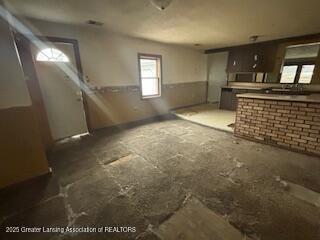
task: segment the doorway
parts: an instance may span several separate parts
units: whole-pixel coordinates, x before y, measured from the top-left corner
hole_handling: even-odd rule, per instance
[[[228,52],[220,52],[218,53],[210,54],[208,57],[208,95],[207,93],[208,99],[206,100],[210,103],[216,103],[220,102],[221,91],[221,87],[227,85],[227,75],[226,70],[228,58]]]
[[[39,84],[44,105],[46,112],[52,137],[54,141],[76,135],[84,134],[88,132],[85,110],[81,87],[82,86],[76,62],[77,61],[73,43],[61,42],[48,43],[48,46],[41,49],[35,46],[37,43],[31,45],[31,52],[37,77]]]

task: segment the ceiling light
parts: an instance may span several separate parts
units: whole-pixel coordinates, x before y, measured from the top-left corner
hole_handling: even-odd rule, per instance
[[[257,35],[253,35],[249,37],[249,40],[252,42],[256,42],[257,41],[259,36]]]
[[[162,11],[163,10],[168,7],[172,0],[150,0],[153,5],[157,8]]]
[[[102,24],[104,23],[93,20],[88,20],[86,23],[90,25],[100,26],[104,25]]]

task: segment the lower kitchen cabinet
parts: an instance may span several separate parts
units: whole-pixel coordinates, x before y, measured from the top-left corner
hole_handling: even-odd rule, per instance
[[[261,93],[262,91],[263,90],[250,89],[246,89],[228,88],[222,88],[221,92],[220,105],[220,109],[235,111],[237,107],[238,101],[237,94],[248,93]]]

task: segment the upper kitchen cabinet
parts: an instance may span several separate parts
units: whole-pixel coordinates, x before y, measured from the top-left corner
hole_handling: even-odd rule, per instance
[[[274,67],[277,47],[273,44],[267,43],[261,43],[259,44],[254,44],[243,46],[232,48],[229,53],[229,57],[228,61],[227,72],[231,73],[242,72],[272,72]]]

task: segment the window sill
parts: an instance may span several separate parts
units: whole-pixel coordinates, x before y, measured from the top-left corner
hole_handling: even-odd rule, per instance
[[[160,95],[151,95],[147,96],[142,96],[143,101],[144,100],[156,98],[160,98],[162,96]]]

